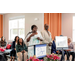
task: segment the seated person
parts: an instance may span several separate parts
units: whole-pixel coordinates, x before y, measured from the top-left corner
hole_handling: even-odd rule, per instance
[[[7,44],[7,43],[4,37],[2,35],[0,43],[0,47],[3,49],[6,48]]]
[[[56,42],[55,37],[52,44],[51,53],[54,54],[62,54],[62,51],[60,50],[56,50]],[[61,60],[62,61],[64,57],[62,55]],[[64,54],[65,56],[65,51]]]
[[[0,46],[3,50],[4,49],[7,47],[7,43],[4,37],[4,36],[1,37]],[[7,60],[6,53],[2,54],[4,55],[4,59]]]
[[[11,60],[9,61],[12,61],[12,55],[13,57],[13,61],[14,61],[16,54],[16,46],[18,42],[19,37],[17,36],[16,36],[14,41],[13,42],[11,47],[12,49],[10,53],[10,56]]]
[[[74,49],[74,46],[72,42],[71,43],[71,38],[68,38],[68,47],[69,49],[67,51],[67,59],[68,61],[71,54],[72,56],[72,61],[74,61],[74,51],[73,53]],[[71,53],[71,51],[72,51],[72,52]]]
[[[28,50],[25,44],[24,43],[22,38],[19,38],[18,43],[16,46],[17,58],[18,56],[17,60],[18,58],[18,61],[22,61],[22,57],[23,59],[22,54],[23,52],[24,54],[24,61],[28,60],[27,59],[27,52],[25,51],[29,51]]]

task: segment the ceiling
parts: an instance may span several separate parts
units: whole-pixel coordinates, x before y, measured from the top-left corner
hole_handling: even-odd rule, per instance
[[[6,14],[8,13],[0,13],[1,14],[3,15]]]

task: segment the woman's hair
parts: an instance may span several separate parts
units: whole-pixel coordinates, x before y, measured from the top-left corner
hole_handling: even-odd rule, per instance
[[[5,37],[3,35],[1,38],[1,40],[2,42],[4,37],[4,42],[6,42]]]
[[[32,31],[34,27],[38,27],[36,25],[32,25],[31,28]]]
[[[70,36],[68,39],[68,40],[72,40]]]
[[[19,40],[22,39],[22,46],[25,45],[23,40],[24,39],[20,38],[18,40],[18,45],[20,45],[20,44]]]
[[[16,36],[14,40],[15,40],[15,42],[17,37],[20,38],[18,37],[20,36]]]

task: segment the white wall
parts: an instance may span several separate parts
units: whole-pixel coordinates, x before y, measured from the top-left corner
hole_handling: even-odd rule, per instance
[[[72,37],[72,32],[73,20],[73,16],[75,16],[75,13],[62,13],[62,35],[69,37],[73,38]]]
[[[3,15],[3,36],[7,39],[5,40],[9,41],[8,37],[9,39],[9,19],[14,17],[21,16],[25,16],[25,35],[30,31],[31,25],[35,24],[36,26],[37,24],[38,28],[40,31],[44,29],[44,13],[9,13],[11,14],[7,14]],[[33,19],[37,18],[40,19],[36,21]]]
[[[3,34],[7,40],[8,42],[9,40],[8,41],[9,35],[9,18],[17,17],[18,16],[25,16],[25,36],[30,30],[31,25],[35,24],[39,27],[38,28],[40,31],[44,29],[44,13],[17,13],[19,14],[15,13],[10,13],[12,14],[4,14],[3,17]],[[75,13],[62,13],[62,30],[61,28],[62,35],[69,37],[73,38],[72,37],[72,26],[73,20],[73,16],[75,16]],[[38,21],[33,20],[36,18],[40,18],[39,19]]]

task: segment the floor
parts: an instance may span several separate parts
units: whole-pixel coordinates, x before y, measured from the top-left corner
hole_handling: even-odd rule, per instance
[[[67,56],[65,54],[65,61],[67,61]],[[72,56],[71,54],[69,59],[70,59],[71,62],[72,58]],[[7,61],[10,61],[10,59],[9,57]],[[58,56],[61,58],[61,55]],[[15,61],[17,61],[16,59]]]

